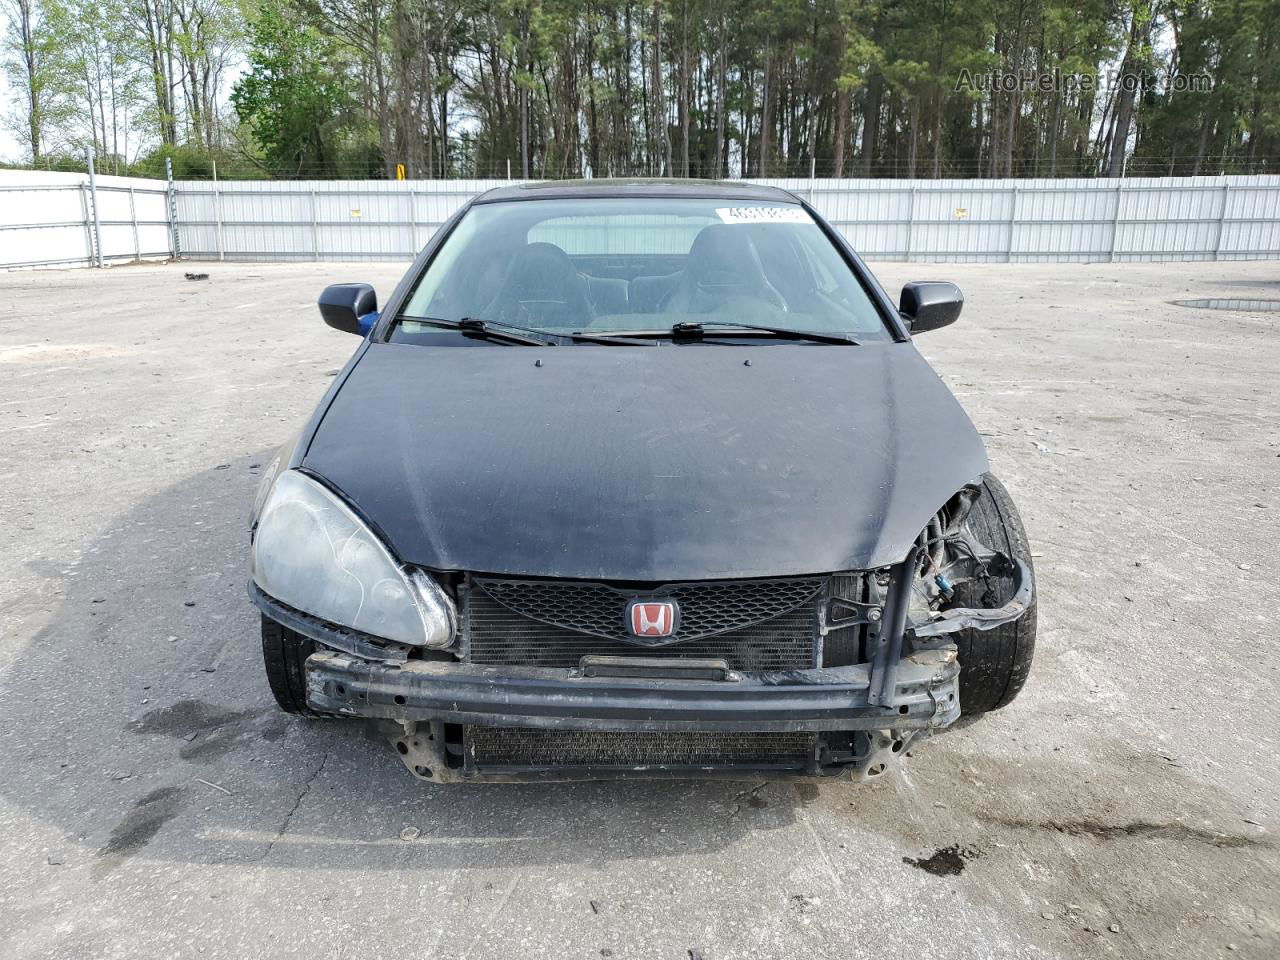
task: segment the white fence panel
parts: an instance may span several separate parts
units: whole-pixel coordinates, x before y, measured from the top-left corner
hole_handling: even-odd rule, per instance
[[[786,188],[812,203],[867,259],[966,262],[1118,261],[1280,257],[1280,176],[1232,177],[1033,180],[813,180],[798,178],[752,181]],[[411,259],[441,223],[471,196],[509,181],[239,182],[177,184],[178,224],[183,255],[195,258],[353,260]]]
[[[98,175],[95,190],[91,190],[88,175],[24,171],[0,171],[0,268],[48,266],[88,266],[96,261],[98,238],[104,263],[170,257],[171,235],[165,183],[155,180]],[[97,195],[97,228],[95,233],[93,199]]]
[[[1280,176],[1182,178],[975,180],[784,179],[752,181],[786,188],[812,203],[867,259],[954,262],[1124,261],[1280,258]],[[176,239],[178,255],[194,259],[254,260],[405,260],[414,256],[448,217],[477,193],[515,181],[255,181],[181,182],[173,185],[174,222],[170,222],[170,195],[164,182],[99,176],[98,212],[104,260],[112,261],[170,255]],[[90,195],[84,175],[0,172],[0,267],[91,263],[96,249]]]
[[[176,185],[177,218],[182,256],[200,259],[273,260],[394,260],[410,258],[442,223],[467,200],[495,185],[488,181],[375,181],[264,181],[184,182]]]
[[[14,185],[0,178],[0,264],[17,267],[51,264],[87,263],[91,254],[91,237],[86,226],[86,200],[79,185]]]

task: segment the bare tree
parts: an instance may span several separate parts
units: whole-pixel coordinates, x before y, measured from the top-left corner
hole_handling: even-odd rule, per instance
[[[15,130],[31,151],[33,162],[39,163],[44,145],[48,80],[46,66],[47,41],[39,15],[32,0],[0,0],[0,9],[6,16],[8,24],[4,39],[4,64],[15,86],[23,90],[24,102],[23,116],[14,124]]]

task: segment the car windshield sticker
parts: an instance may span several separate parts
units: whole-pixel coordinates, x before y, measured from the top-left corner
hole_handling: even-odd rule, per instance
[[[717,208],[716,213],[722,222],[728,224],[759,223],[771,222],[778,223],[812,223],[811,219],[802,208],[794,206],[746,206],[742,207]]]

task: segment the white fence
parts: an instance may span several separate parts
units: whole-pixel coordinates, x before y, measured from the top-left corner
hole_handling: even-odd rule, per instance
[[[968,262],[1238,259],[1280,258],[1280,176],[1097,180],[771,180],[753,181],[783,187],[810,201],[867,259]],[[471,196],[504,182],[484,181],[264,182],[178,183],[177,214],[182,255],[197,258],[269,260],[288,259],[409,259],[445,219]]]
[[[1280,176],[1038,180],[755,180],[785,188],[809,200],[867,259],[954,262],[1019,262],[1261,259],[1280,259]],[[81,176],[70,182],[13,182],[0,172],[0,267],[92,263],[100,251],[104,261],[174,255],[194,259],[257,260],[406,260],[413,256],[452,212],[476,194],[507,181],[281,181],[165,182],[98,177],[98,230],[94,229],[92,193]]]
[[[171,211],[167,186],[164,181],[98,175],[92,189],[87,175],[3,170],[0,174],[0,269],[45,266],[84,266],[101,263],[160,258],[172,256]]]

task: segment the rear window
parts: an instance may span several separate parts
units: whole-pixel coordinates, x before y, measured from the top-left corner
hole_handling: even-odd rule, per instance
[[[622,216],[606,214],[555,217],[539,222],[528,231],[528,243],[547,243],[557,245],[571,257],[589,257],[603,255],[636,254],[667,256],[687,254],[700,231],[718,221],[712,218],[680,216],[675,214]]]

